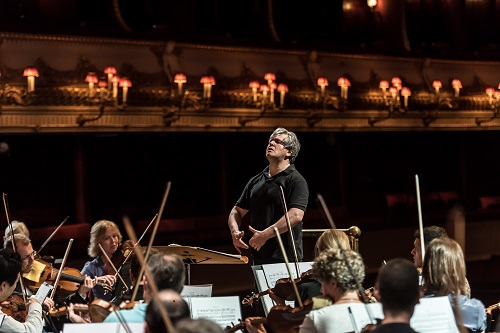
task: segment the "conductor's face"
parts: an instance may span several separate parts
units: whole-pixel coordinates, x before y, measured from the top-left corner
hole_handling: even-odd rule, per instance
[[[284,160],[285,158],[289,158],[291,155],[290,151],[284,147],[284,141],[288,135],[284,134],[280,134],[270,139],[266,149],[266,157],[269,159],[267,160],[271,159]]]

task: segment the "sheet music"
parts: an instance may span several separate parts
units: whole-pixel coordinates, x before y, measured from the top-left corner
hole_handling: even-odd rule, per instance
[[[420,333],[459,333],[451,305],[448,296],[444,296],[440,297],[421,298],[415,308],[415,310],[410,322],[411,327],[416,331]],[[370,309],[374,318],[383,319],[384,315],[382,309],[382,305],[379,303],[366,304]]]
[[[261,292],[268,289],[266,278],[263,270],[259,269],[260,270],[255,270],[255,273],[257,285],[259,292]],[[266,316],[274,305],[274,304],[273,300],[267,295],[263,295],[265,296],[260,297],[260,301],[262,302],[263,308]]]
[[[208,284],[204,285],[184,285],[183,289],[181,293],[181,297],[185,298],[196,297],[211,297],[212,295],[212,284]]]
[[[273,288],[278,280],[282,278],[288,278],[289,274],[285,263],[280,263],[276,264],[270,264],[262,265],[263,270],[267,281],[268,287]],[[301,274],[312,268],[313,262],[299,262],[299,270],[300,274]],[[296,270],[294,264],[290,264],[290,268],[294,279],[297,278]]]
[[[126,333],[128,333],[120,323],[65,323],[63,329],[63,333],[77,333],[100,332]],[[144,323],[129,323],[127,324],[130,329],[132,333],[144,333]]]
[[[191,302],[190,306],[191,310],[191,316],[193,319],[204,318],[209,319],[215,322],[223,328],[227,326],[233,326],[234,323],[238,323],[242,316],[241,317],[240,301],[238,296],[229,296],[225,297],[209,297],[191,298]]]

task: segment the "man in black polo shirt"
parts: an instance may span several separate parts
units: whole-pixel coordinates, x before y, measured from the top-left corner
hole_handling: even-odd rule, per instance
[[[285,217],[280,198],[281,194],[280,185],[283,189],[288,212],[288,216],[292,227],[298,259],[302,259],[303,250],[302,241],[302,220],[307,206],[309,193],[306,181],[295,168],[293,163],[300,150],[300,144],[295,134],[283,128],[277,128],[271,135],[266,150],[266,154],[269,164],[262,172],[250,179],[237,202],[229,214],[228,223],[235,248],[241,253],[241,248],[247,249],[251,247],[254,265],[284,262],[284,259],[275,237],[274,227],[277,227],[282,236],[289,261],[295,260]],[[253,233],[248,246],[242,239],[244,232],[239,230],[242,219],[249,211],[251,215],[249,230]]]

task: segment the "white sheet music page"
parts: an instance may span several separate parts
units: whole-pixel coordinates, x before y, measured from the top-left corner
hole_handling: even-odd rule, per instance
[[[127,333],[124,327],[119,323],[65,323],[63,329],[63,333],[77,333],[100,332],[126,333]],[[129,323],[127,324],[130,329],[132,333],[144,333],[144,323]]]
[[[411,327],[416,331],[420,333],[459,333],[451,305],[448,296],[444,296],[440,297],[421,298],[415,308],[415,310],[410,322]],[[384,315],[382,311],[382,307],[380,303],[366,304],[370,308],[371,314],[374,318],[383,319]]]
[[[208,284],[204,285],[184,285],[183,289],[181,293],[181,297],[185,298],[196,297],[211,297],[212,295],[212,284]]]
[[[437,297],[421,298],[415,309],[415,311],[410,322],[411,327],[416,331],[420,333],[459,333],[451,305],[448,296],[444,296],[442,297]]]
[[[215,322],[223,328],[227,326],[233,326],[233,324],[238,323],[241,318],[240,300],[238,296],[229,296],[225,297],[199,297],[191,298],[191,316],[193,319],[204,318],[209,319]]]
[[[280,263],[276,264],[266,264],[261,266],[263,270],[268,284],[268,287],[273,288],[278,280],[282,278],[289,278],[289,274],[285,263]],[[301,274],[312,268],[313,262],[299,262],[299,270],[300,274]],[[290,268],[294,279],[297,278],[296,273],[295,264],[290,264]]]

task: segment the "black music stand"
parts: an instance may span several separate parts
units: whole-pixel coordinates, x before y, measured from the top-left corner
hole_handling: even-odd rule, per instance
[[[246,256],[229,254],[217,251],[197,247],[185,246],[174,244],[166,246],[152,246],[156,249],[165,254],[175,254],[181,257],[186,265],[188,284],[190,286],[190,264],[248,264],[248,259]]]

